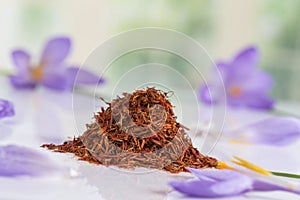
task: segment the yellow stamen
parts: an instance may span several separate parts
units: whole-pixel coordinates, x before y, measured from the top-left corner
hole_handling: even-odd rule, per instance
[[[41,80],[41,79],[43,75],[43,66],[41,65],[39,65],[33,69],[32,70],[32,76],[35,81],[37,81]]]
[[[231,161],[231,162],[244,167],[256,172],[269,176],[271,175],[271,172],[268,171],[254,164],[247,161],[236,156],[234,156],[234,159],[236,159]]]
[[[221,161],[219,161],[216,168],[219,169],[225,169],[236,170],[236,169],[230,166],[226,163]]]
[[[229,88],[228,92],[229,92],[230,95],[236,97],[241,95],[242,93],[242,89],[240,87],[236,86]]]
[[[235,160],[231,161],[234,163],[249,169],[257,173],[253,174],[254,173],[249,173],[249,171],[244,171],[246,170],[239,169],[232,167],[226,163],[221,161],[218,162],[217,169],[227,169],[237,171],[241,173],[247,174],[251,174],[250,175],[258,178],[259,179],[265,180],[270,182],[278,184],[280,186],[286,187],[292,189],[290,190],[295,190],[300,192],[300,190],[297,190],[295,186],[291,184],[281,180],[282,179],[277,179],[277,177],[272,176],[271,177],[272,173],[258,166],[251,163],[236,156],[233,157],[237,160]]]

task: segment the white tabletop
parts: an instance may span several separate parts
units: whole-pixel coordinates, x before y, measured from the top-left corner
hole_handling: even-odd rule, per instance
[[[17,144],[30,147],[48,155],[56,162],[70,167],[70,174],[47,177],[31,178],[27,177],[13,178],[0,177],[0,199],[23,199],[21,200],[59,199],[85,200],[106,199],[195,199],[186,197],[172,190],[166,183],[172,180],[184,180],[192,177],[189,173],[183,173],[174,175],[163,171],[155,170],[137,170],[133,171],[121,170],[117,168],[100,166],[77,160],[72,154],[66,154],[54,153],[39,147],[41,144],[53,142],[59,143],[72,138],[80,133],[84,128],[84,124],[92,121],[92,113],[77,118],[75,123],[72,106],[72,94],[50,92],[43,89],[39,89],[35,91],[17,91],[13,89],[8,85],[6,80],[1,79],[1,83],[0,98],[8,99],[14,102],[16,111],[16,117],[5,121],[13,131],[0,140],[0,144]],[[228,160],[233,155],[237,155],[253,162],[267,169],[276,171],[284,171],[294,173],[300,173],[300,160],[298,154],[300,145],[300,141],[290,146],[278,148],[279,147],[234,144],[220,141],[209,154],[221,160]],[[267,200],[272,199],[300,199],[297,195],[281,192],[267,192],[265,193],[250,193],[244,196],[228,198],[227,199],[263,199]],[[290,113],[297,116],[300,106],[297,104],[281,103],[278,109],[282,112]],[[76,98],[81,100],[83,104],[93,102],[93,99],[76,94]],[[201,138],[193,138],[193,142],[196,147],[201,149]],[[288,180],[292,182],[300,187],[300,183],[295,181]]]

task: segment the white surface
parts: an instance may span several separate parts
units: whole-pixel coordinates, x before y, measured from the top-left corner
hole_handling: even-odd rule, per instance
[[[81,127],[77,127],[74,120],[71,104],[72,100],[70,94],[60,94],[38,90],[34,92],[25,92],[15,91],[7,85],[0,90],[0,97],[12,100],[15,104],[17,115],[8,121],[13,130],[12,134],[7,136],[0,141],[1,144],[17,144],[32,147],[48,155],[53,159],[64,165],[69,166],[78,176],[72,177],[68,174],[63,176],[53,177],[31,178],[26,177],[18,178],[0,178],[0,199],[26,199],[30,200],[51,199],[69,199],[76,200],[89,199],[93,200],[98,199],[173,199],[196,199],[194,198],[188,198],[178,193],[173,191],[167,186],[167,182],[171,180],[184,180],[192,176],[186,173],[175,175],[160,171],[150,171],[147,173],[138,173],[138,171],[127,171],[93,165],[88,163],[76,160],[73,155],[54,153],[39,147],[42,143],[57,142],[59,143],[78,134],[77,128],[81,129],[84,124],[92,121],[92,116],[82,116],[81,122],[79,123]],[[218,159],[228,161],[232,155],[237,155],[253,162],[267,169],[295,173],[300,173],[300,160],[298,155],[300,141],[290,146],[281,148],[266,146],[242,145],[219,141],[211,153],[212,156],[216,156]],[[250,193],[245,196],[228,198],[225,200],[248,199],[270,200],[289,199],[293,200],[300,199],[299,196],[282,192],[271,192],[267,193]],[[195,146],[201,149],[201,138],[194,138]],[[92,102],[84,97],[77,97],[84,99],[81,101]],[[300,183],[295,181],[293,182],[300,188]],[[3,80],[2,86],[7,83]]]

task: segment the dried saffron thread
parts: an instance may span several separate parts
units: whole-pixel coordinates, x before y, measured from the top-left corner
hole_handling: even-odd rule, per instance
[[[80,160],[84,160],[89,162],[108,166],[112,165],[124,168],[131,168],[140,167],[160,169],[175,173],[186,171],[185,167],[200,168],[208,168],[217,166],[217,159],[201,155],[197,149],[193,147],[190,139],[185,132],[188,129],[176,121],[176,117],[173,111],[173,107],[167,97],[168,94],[154,88],[148,88],[144,90],[137,90],[131,94],[127,93],[123,93],[123,97],[118,97],[110,102],[105,102],[108,106],[106,109],[102,107],[100,111],[94,116],[95,122],[86,126],[87,130],[79,137],[60,145],[46,144],[41,146],[59,152],[67,152],[75,154]]]

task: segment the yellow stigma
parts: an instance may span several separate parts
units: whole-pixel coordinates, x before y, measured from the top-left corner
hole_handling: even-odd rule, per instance
[[[236,159],[231,161],[231,162],[243,167],[244,167],[251,170],[261,174],[269,176],[273,174],[272,173],[258,166],[247,161],[236,156],[234,156],[234,159]],[[219,161],[217,167],[215,168],[220,169],[227,169],[237,171],[243,173],[247,173],[247,172],[233,167],[222,161]]]
[[[234,86],[230,88],[229,89],[228,91],[230,95],[236,97],[241,95],[242,93],[242,89],[241,88],[237,86]]]
[[[33,69],[32,70],[32,76],[35,81],[37,81],[41,80],[41,79],[43,75],[43,65],[39,65]]]
[[[236,169],[230,166],[226,163],[221,161],[219,161],[216,168],[219,169],[225,169],[236,170]]]
[[[236,156],[234,156],[234,159],[236,159],[231,161],[231,162],[244,167],[256,172],[260,173],[261,174],[267,175],[267,176],[271,175],[271,172],[268,171],[254,164],[247,161]]]

